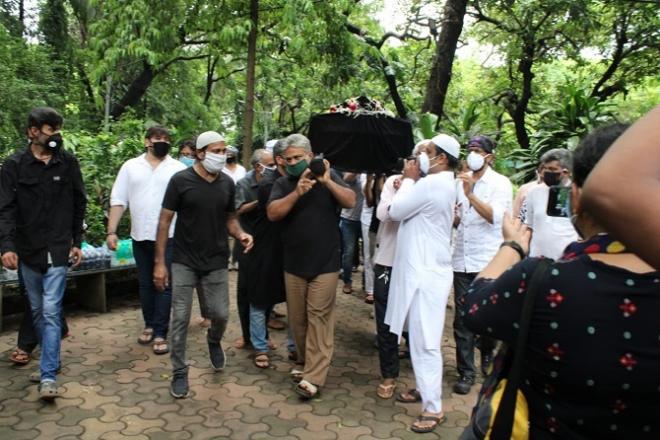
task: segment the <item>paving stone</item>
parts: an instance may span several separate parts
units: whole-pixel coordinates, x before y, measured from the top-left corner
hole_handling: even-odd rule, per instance
[[[21,431],[17,431],[13,429],[9,426],[4,426],[0,425],[0,439],[23,440],[29,440],[36,439],[40,434],[39,430],[33,429]]]
[[[161,419],[149,419],[141,418],[135,415],[129,415],[121,418],[120,421],[125,424],[125,428],[120,431],[126,435],[134,435],[142,433],[147,429],[154,427],[161,428],[166,424],[165,420]]]
[[[147,436],[151,440],[186,440],[192,438],[192,434],[187,431],[177,431],[179,432],[164,431],[157,428],[152,428],[145,430],[143,434]]]
[[[228,421],[223,425],[232,430],[232,439],[248,439],[253,434],[259,432],[268,432],[269,426],[264,423],[245,423],[238,419],[233,419]]]
[[[452,394],[451,387],[458,377],[455,365],[455,347],[451,330],[452,310],[448,311],[447,324],[442,349],[444,362],[443,405],[448,420],[431,434],[421,435],[414,433],[408,428],[421,409],[419,404],[406,405],[378,398],[375,394],[379,379],[378,353],[374,346],[374,321],[368,318],[370,310],[359,295],[338,295],[335,353],[326,383],[319,398],[304,402],[294,393],[289,371],[295,366],[286,359],[286,332],[271,332],[271,337],[280,347],[271,352],[271,368],[262,370],[253,366],[251,350],[235,350],[230,345],[240,334],[235,302],[236,272],[230,272],[230,321],[223,342],[228,360],[226,370],[216,373],[210,367],[205,329],[190,324],[187,350],[191,396],[186,399],[175,399],[170,396],[171,365],[169,356],[155,356],[150,346],[138,345],[136,339],[144,326],[136,294],[131,298],[111,298],[111,313],[97,314],[80,311],[70,312],[68,318],[72,335],[62,343],[63,372],[57,377],[63,396],[48,405],[39,399],[36,385],[30,383],[27,376],[38,367],[38,351],[28,367],[13,367],[6,357],[16,343],[16,329],[0,333],[0,406],[0,439],[14,440],[39,438],[88,440],[136,439],[140,440],[169,439],[350,439],[456,439],[466,426],[478,392],[477,386],[466,396]],[[397,392],[415,386],[414,375],[409,360],[402,360]]]
[[[54,439],[61,435],[79,436],[83,431],[83,427],[79,426],[73,426],[65,427],[52,421],[43,422],[35,426],[36,430],[40,431],[40,436],[47,438]]]
[[[232,438],[232,432],[229,428],[223,427],[209,428],[205,426],[197,424],[192,424],[185,427],[186,432],[189,432],[195,440],[214,440],[224,438]]]

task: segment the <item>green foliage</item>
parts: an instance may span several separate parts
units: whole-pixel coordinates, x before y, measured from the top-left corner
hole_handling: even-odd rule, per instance
[[[514,149],[507,159],[507,164],[517,171],[511,178],[521,183],[534,178],[534,172],[538,164],[538,160],[545,152],[555,148],[567,148],[573,151],[581,138],[597,127],[613,120],[615,116],[613,106],[609,103],[599,101],[596,97],[589,96],[588,90],[581,89],[572,84],[568,84],[561,88],[561,101],[549,105],[539,112],[539,120],[538,129],[532,136],[531,149]]]
[[[98,244],[104,240],[106,228],[107,212],[109,208],[110,192],[114,181],[121,166],[125,161],[142,153],[144,149],[143,139],[146,126],[140,121],[131,119],[126,119],[113,126],[110,132],[91,133],[83,131],[66,131],[64,135],[66,148],[76,154],[82,170],[88,198],[88,206],[85,221],[88,226],[85,237],[88,242]],[[129,219],[127,215],[121,221],[118,232],[121,237],[126,237],[129,233]]]

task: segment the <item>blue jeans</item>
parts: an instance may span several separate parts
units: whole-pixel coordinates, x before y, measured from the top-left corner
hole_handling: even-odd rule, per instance
[[[153,276],[155,253],[155,242],[148,240],[140,241],[132,240],[133,253],[136,263],[138,275],[139,294],[143,316],[145,324],[145,328],[153,328],[155,337],[166,339],[169,327],[171,304],[171,287],[169,286],[163,291],[158,291],[153,283]],[[172,256],[173,240],[169,238],[167,246],[165,258],[168,271],[171,275],[171,260]]]
[[[355,249],[355,244],[357,239],[361,234],[361,224],[360,220],[355,221],[342,218],[340,221],[340,225],[342,244],[342,254],[341,258],[342,262],[342,279],[345,284],[349,284],[352,283],[352,276],[353,260]]]
[[[267,325],[272,307],[265,309],[253,304],[249,304],[249,330],[251,343],[256,352],[268,352],[269,348],[268,345],[268,334]]]
[[[54,381],[60,364],[61,324],[62,308],[62,301],[66,286],[67,266],[49,267],[46,273],[36,271],[21,262],[21,272],[31,307],[34,325],[41,348],[40,371],[42,381]]]

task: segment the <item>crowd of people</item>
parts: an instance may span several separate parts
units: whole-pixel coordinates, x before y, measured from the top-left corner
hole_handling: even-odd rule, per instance
[[[660,331],[655,316],[660,304],[660,273],[610,234],[599,201],[582,194],[592,170],[617,138],[635,138],[636,128],[615,123],[595,130],[572,153],[565,149],[550,150],[540,157],[536,179],[521,187],[515,197],[512,182],[493,168],[497,144],[487,136],[475,135],[464,146],[446,133],[419,142],[402,169],[380,174],[339,172],[325,158],[318,167],[310,142],[302,133],[271,141],[253,153],[248,171],[238,163],[238,153],[219,132],[207,131],[179,145],[178,160],[171,156],[171,133],[160,125],[147,129],[144,140],[145,152],[121,165],[112,189],[107,225],[107,246],[116,249],[118,225],[125,210],[129,211],[144,326],[136,339],[159,355],[170,353],[172,369],[171,396],[188,397],[187,335],[195,291],[198,296],[212,369],[222,371],[227,363],[222,341],[229,318],[229,266],[238,267],[237,306],[244,348],[253,348],[255,367],[269,368],[271,347],[267,328],[275,305],[286,302],[289,332],[287,346],[295,392],[305,400],[318,396],[326,382],[334,351],[335,302],[340,278],[344,295],[355,292],[354,270],[362,244],[364,302],[373,304],[381,379],[375,393],[381,398],[420,404],[420,414],[410,427],[414,432],[430,432],[443,422],[443,361],[441,344],[448,302],[453,290],[455,311],[453,323],[458,377],[452,392],[468,395],[480,371],[489,375],[497,349],[515,343],[525,296],[535,294],[521,389],[529,404],[529,435],[533,438],[658,438],[660,406]],[[76,157],[62,147],[62,117],[52,108],[36,108],[28,116],[29,146],[7,157],[0,172],[0,245],[4,267],[18,270],[27,295],[28,310],[14,361],[24,363],[38,342],[41,346],[40,370],[34,377],[42,399],[51,400],[59,395],[55,377],[60,368],[60,341],[66,332],[61,309],[68,267],[80,264],[86,199],[82,175]],[[416,381],[415,389],[398,390],[400,344],[406,340]],[[547,209],[551,191],[571,191],[567,216],[556,216]],[[537,292],[530,292],[530,279],[544,259],[550,264]],[[479,365],[475,361],[475,348],[479,348]]]

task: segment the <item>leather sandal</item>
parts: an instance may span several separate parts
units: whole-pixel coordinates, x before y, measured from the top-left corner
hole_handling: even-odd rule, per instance
[[[142,345],[147,345],[151,343],[153,341],[154,337],[154,332],[152,328],[145,328],[140,335],[137,340],[138,343]]]
[[[31,359],[31,354],[23,350],[18,347],[16,347],[12,352],[9,357],[12,362],[17,365],[25,365],[29,363]]]
[[[416,403],[421,402],[421,396],[419,392],[415,389],[411,389],[406,392],[397,394],[396,399],[398,402],[405,403]]]
[[[157,355],[161,355],[165,354],[169,352],[169,348],[166,340],[160,337],[153,339],[154,344],[153,347],[153,352]]]
[[[270,367],[269,358],[268,354],[264,352],[259,352],[261,353],[256,353],[253,362],[256,367],[262,369],[266,369]]]
[[[384,399],[389,399],[393,397],[396,387],[396,383],[394,383],[387,385],[382,383],[378,385],[377,394],[379,398]]]
[[[437,426],[445,421],[445,417],[443,413],[442,413],[437,416],[426,416],[422,415],[418,416],[411,426],[411,431],[418,433],[428,433],[434,431]],[[419,426],[415,424],[420,422],[435,422],[431,425],[427,426]]]
[[[315,385],[311,383],[306,380],[301,380],[294,388],[297,394],[301,397],[306,400],[311,399],[319,395],[319,388]]]

